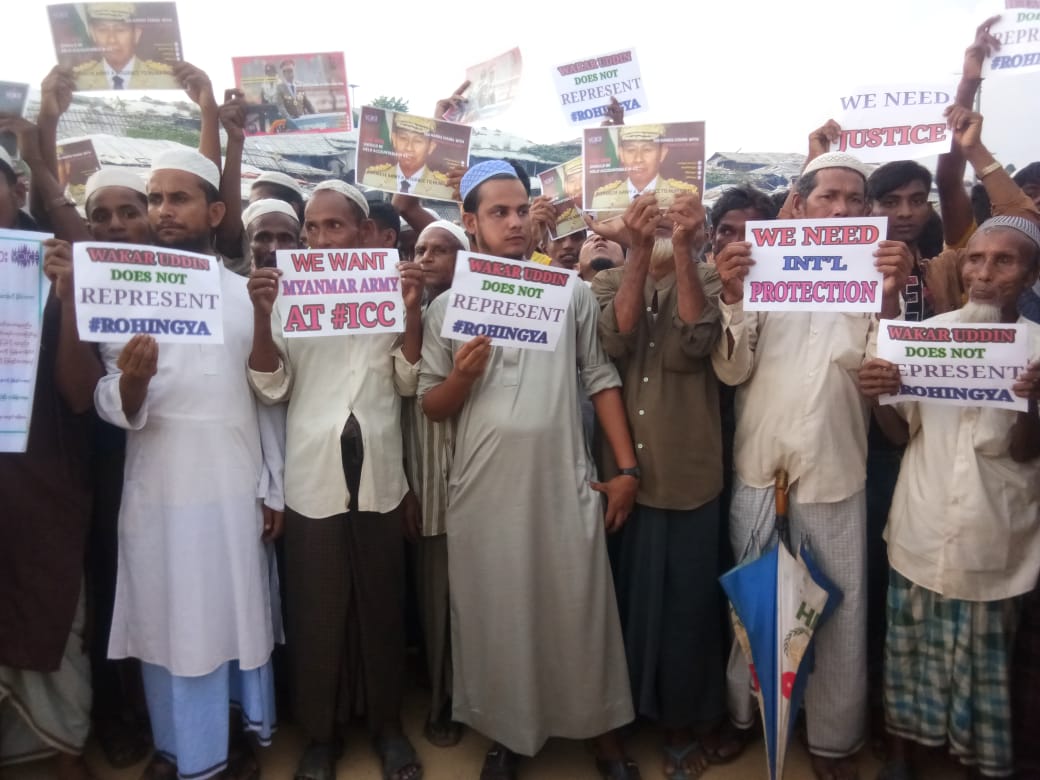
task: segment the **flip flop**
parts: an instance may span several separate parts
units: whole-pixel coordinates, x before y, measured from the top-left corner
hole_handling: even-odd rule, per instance
[[[382,772],[383,780],[420,780],[423,776],[423,768],[411,743],[403,734],[389,736],[380,736],[373,740],[373,746],[382,763]]]
[[[682,747],[662,746],[665,754],[675,766],[675,770],[671,773],[663,772],[668,780],[695,780],[703,774],[704,770],[691,772],[684,768],[684,763],[691,753],[699,752],[704,755],[703,748],[697,740]]]
[[[601,777],[605,780],[641,780],[641,773],[635,761],[630,758],[626,757],[622,759],[612,759],[596,758],[596,765]]]

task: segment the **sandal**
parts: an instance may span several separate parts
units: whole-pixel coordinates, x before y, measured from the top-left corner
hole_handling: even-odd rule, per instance
[[[664,744],[663,748],[666,758],[671,761],[674,768],[670,774],[666,769],[663,773],[668,780],[695,780],[703,774],[707,766],[708,759],[701,745],[697,740],[682,747],[675,747]],[[691,769],[687,768],[688,760],[691,755],[700,758],[703,765],[699,770],[695,766]]]
[[[313,742],[305,749],[294,774],[294,780],[335,780],[335,766],[338,755],[331,744]]]
[[[374,739],[373,746],[382,763],[382,772],[383,780],[420,780],[423,776],[423,768],[411,743],[402,733],[390,736],[381,736]]]
[[[517,755],[503,746],[496,743],[487,753],[480,773],[479,780],[517,780],[517,767],[518,759]]]
[[[596,763],[597,769],[604,780],[641,780],[641,773],[635,761],[630,758],[626,757],[622,759],[614,759],[596,758]]]
[[[452,747],[458,744],[461,740],[463,732],[463,727],[461,723],[449,720],[427,721],[424,728],[424,736],[427,741],[436,746],[442,748]]]

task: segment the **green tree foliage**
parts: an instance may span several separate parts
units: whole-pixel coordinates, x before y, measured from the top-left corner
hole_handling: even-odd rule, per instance
[[[398,112],[408,112],[409,108],[407,101],[402,98],[380,95],[370,104],[375,107]]]

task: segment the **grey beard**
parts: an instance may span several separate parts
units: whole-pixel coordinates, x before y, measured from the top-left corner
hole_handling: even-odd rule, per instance
[[[1000,307],[994,304],[974,302],[969,300],[960,310],[959,321],[967,323],[997,323],[1002,321],[1002,311]]]
[[[657,237],[655,241],[651,254],[650,263],[652,268],[657,268],[669,263],[673,263],[673,243],[671,237]]]

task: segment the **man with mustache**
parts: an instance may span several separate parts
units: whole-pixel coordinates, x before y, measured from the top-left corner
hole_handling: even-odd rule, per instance
[[[1016,304],[1022,292],[1037,281],[1040,260],[1040,228],[1034,220],[1004,215],[984,222],[968,242],[961,276],[969,299],[961,309],[928,319],[927,324],[968,323],[1018,323],[1026,327],[1031,363],[1018,375],[1013,391],[1029,401],[1027,412],[916,402],[874,407],[885,430],[908,441],[886,530],[891,576],[889,587],[884,690],[886,723],[893,743],[888,777],[909,777],[907,741],[934,748],[948,742],[952,754],[984,776],[1002,777],[1012,775],[1010,660],[1018,597],[1034,589],[1040,567],[1040,327],[1020,316]],[[900,391],[899,368],[885,360],[873,359],[858,372],[862,391],[867,398]]]

